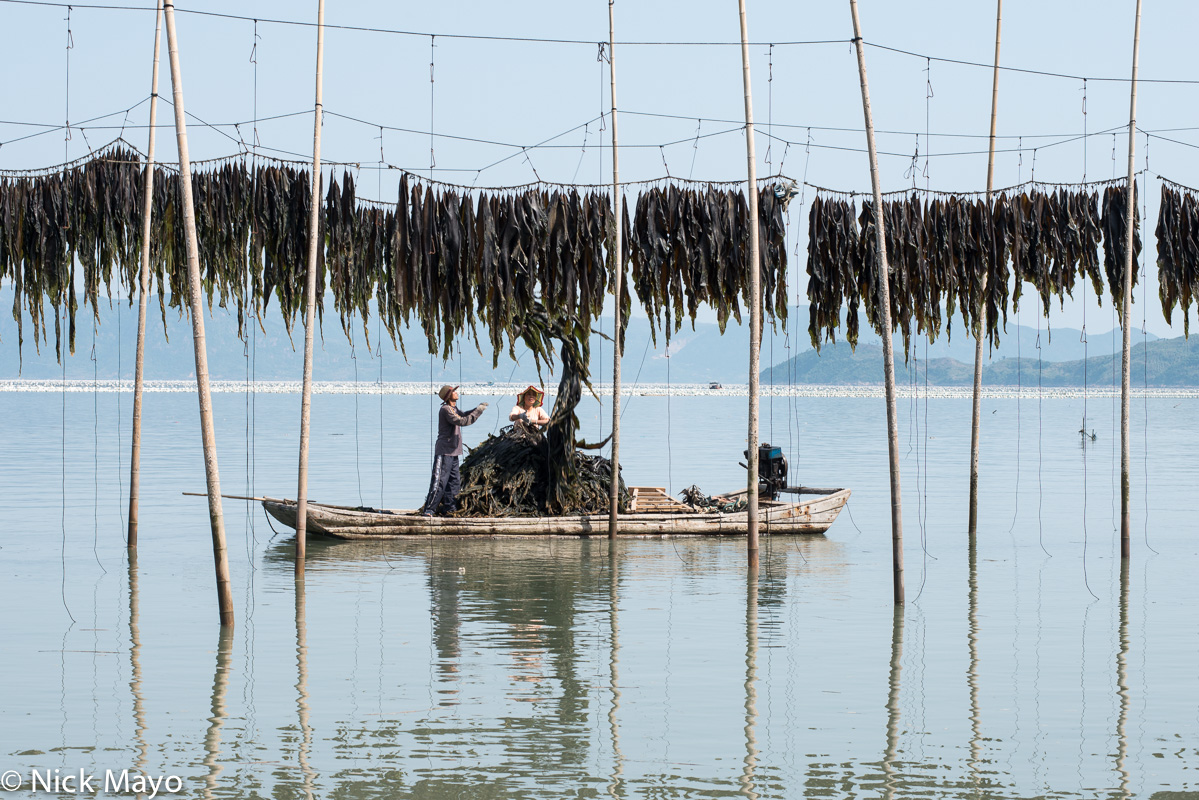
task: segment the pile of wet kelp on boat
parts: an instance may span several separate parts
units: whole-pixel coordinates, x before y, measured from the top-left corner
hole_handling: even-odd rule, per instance
[[[518,328],[519,335],[537,361],[552,359],[552,345],[559,342],[560,378],[555,404],[544,431],[520,420],[471,449],[461,466],[462,483],[456,517],[555,516],[605,513],[609,510],[612,475],[611,460],[579,451],[600,449],[611,437],[593,444],[576,440],[579,422],[575,412],[584,387],[593,392],[587,371],[589,356],[588,338],[583,325],[550,317],[540,305]],[[619,477],[620,509],[628,508],[629,493]]]

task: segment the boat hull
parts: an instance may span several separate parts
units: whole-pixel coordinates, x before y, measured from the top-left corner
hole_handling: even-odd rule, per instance
[[[385,511],[334,506],[309,502],[307,506],[307,532],[314,535],[357,540],[443,537],[450,538],[522,538],[607,536],[608,514],[549,517],[499,517],[481,518],[425,517],[413,511]],[[677,536],[745,536],[748,530],[748,514],[744,511],[736,513],[627,513],[618,517],[618,536],[647,538]],[[852,493],[847,489],[810,489],[811,499],[801,498],[794,502],[763,502],[759,507],[759,529],[762,534],[822,534],[831,526]],[[297,508],[294,500],[263,499],[263,507],[271,517],[294,530],[297,520]]]

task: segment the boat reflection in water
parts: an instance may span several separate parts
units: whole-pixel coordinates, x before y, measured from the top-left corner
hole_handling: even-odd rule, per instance
[[[460,797],[571,796],[643,797],[658,792],[767,798],[854,796],[1020,798],[1024,779],[996,757],[1020,744],[989,736],[980,620],[989,619],[972,557],[958,660],[966,680],[949,711],[960,719],[957,762],[922,741],[924,718],[936,712],[924,687],[926,634],[919,608],[881,610],[875,663],[842,663],[856,694],[829,693],[830,673],[815,671],[822,660],[840,658],[834,651],[808,653],[807,639],[823,609],[804,604],[803,592],[820,582],[825,599],[848,577],[836,542],[768,540],[759,575],[745,573],[743,549],[694,540],[667,543],[549,540],[486,542],[311,543],[306,580],[294,583],[290,542],[274,542],[263,551],[256,607],[240,628],[217,636],[209,699],[191,719],[191,781],[201,796],[372,797]],[[134,724],[129,761],[139,770],[156,769],[151,753],[169,762],[189,749],[185,717],[156,718],[147,710],[162,702],[152,658],[148,670],[135,560],[128,569],[130,689]],[[1108,795],[1132,797],[1135,774],[1127,735],[1134,705],[1128,679],[1130,643],[1128,569],[1120,573],[1118,629],[1112,631],[1114,743]],[[825,735],[844,736],[860,754],[851,759],[822,757]],[[878,674],[884,680],[855,685],[856,669]],[[832,708],[856,721],[839,726]]]

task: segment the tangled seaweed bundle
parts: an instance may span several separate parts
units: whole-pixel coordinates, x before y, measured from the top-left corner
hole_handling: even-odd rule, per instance
[[[469,452],[461,467],[462,489],[458,497],[458,516],[481,517],[535,516],[606,513],[609,509],[612,468],[609,459],[573,451],[567,456],[573,458],[575,475],[562,499],[555,503],[551,496],[549,475],[552,467],[546,437],[522,424],[503,428],[498,436],[492,435]],[[620,485],[620,510],[626,510],[630,496],[622,479]]]

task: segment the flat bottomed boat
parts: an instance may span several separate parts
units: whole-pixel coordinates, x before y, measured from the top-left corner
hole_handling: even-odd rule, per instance
[[[414,510],[388,510],[307,503],[307,532],[316,535],[353,540],[405,538],[449,537],[519,538],[526,537],[587,537],[608,535],[608,513],[570,516],[426,517]],[[663,489],[652,487],[631,487],[633,499],[629,510],[618,516],[618,533],[621,537],[722,536],[747,535],[748,511],[722,512],[692,507],[666,495]],[[791,501],[759,499],[759,531],[764,534],[824,534],[850,498],[851,490],[797,487],[788,491],[797,496]],[[297,520],[297,506],[294,500],[262,498],[263,507],[270,516],[294,530]],[[716,496],[727,503],[745,499],[745,490]]]

